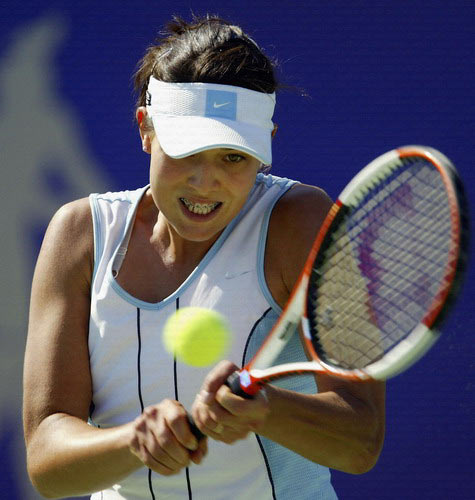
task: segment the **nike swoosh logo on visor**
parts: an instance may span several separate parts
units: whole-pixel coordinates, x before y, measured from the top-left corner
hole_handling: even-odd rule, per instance
[[[219,104],[215,102],[213,104],[214,109],[215,108],[220,108],[229,104],[231,103],[229,102],[227,102]]]

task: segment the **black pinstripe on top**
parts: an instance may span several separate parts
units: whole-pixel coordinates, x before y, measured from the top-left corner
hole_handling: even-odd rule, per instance
[[[137,359],[137,372],[138,394],[139,400],[142,413],[144,409],[144,406],[142,394],[141,381],[141,329],[140,312],[140,308],[137,308],[137,336],[138,340]],[[154,493],[151,475],[153,474],[150,468],[148,470],[148,485],[152,500],[156,498]]]
[[[179,401],[178,386],[177,368],[176,357],[174,357],[174,385],[175,397],[176,401]],[[189,500],[192,500],[192,493],[190,476],[188,467],[186,467],[185,470],[186,480],[187,484],[188,496]],[[177,297],[176,300],[176,310],[177,312],[180,307],[179,302],[179,297]]]
[[[272,498],[275,500],[276,498],[275,487],[269,462],[260,438],[256,433],[255,436],[262,454],[265,463],[268,476],[271,485],[272,491]],[[259,324],[272,310],[272,308],[268,308],[263,314],[256,322],[253,326],[249,335],[246,342],[241,362],[242,368],[246,363],[246,356],[250,341],[256,329]]]

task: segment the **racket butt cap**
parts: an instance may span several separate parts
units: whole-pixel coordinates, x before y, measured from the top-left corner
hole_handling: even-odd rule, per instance
[[[244,390],[241,384],[240,379],[240,372],[236,371],[230,375],[226,381],[226,385],[230,388],[233,393],[237,395],[246,399],[253,399],[255,394],[258,392],[259,388],[255,386],[251,385],[248,387],[248,391]]]

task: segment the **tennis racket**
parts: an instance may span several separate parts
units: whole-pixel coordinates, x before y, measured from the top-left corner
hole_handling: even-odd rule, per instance
[[[466,258],[468,242],[468,214],[462,186],[454,166],[443,154],[431,148],[419,146],[408,146],[390,151],[374,160],[354,177],[331,208],[319,231],[301,274],[279,319],[251,361],[229,378],[227,383],[235,393],[247,397],[255,395],[263,385],[275,379],[310,372],[327,374],[355,381],[385,380],[406,370],[433,346],[439,335],[437,328],[457,293]],[[271,366],[301,322],[303,339],[311,361]]]

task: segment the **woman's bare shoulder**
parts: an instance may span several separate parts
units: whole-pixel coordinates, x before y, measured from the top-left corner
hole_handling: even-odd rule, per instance
[[[93,224],[90,206],[88,198],[83,198],[68,203],[59,208],[52,218],[46,231],[37,265],[46,264],[47,269],[53,265],[57,272],[63,270],[67,273],[75,270],[83,274],[84,278],[89,281],[92,271],[94,252]]]
[[[282,196],[276,206],[271,216],[286,226],[288,225],[300,231],[308,229],[313,232],[318,229],[332,204],[331,200],[324,190],[318,187],[305,184],[296,184]]]
[[[270,220],[266,250],[266,275],[270,287],[276,288],[276,294],[282,298],[285,293],[289,294],[303,267],[315,237],[332,204],[331,200],[324,190],[318,187],[302,184],[296,184],[277,203],[274,209]],[[279,281],[282,287],[279,292]]]

